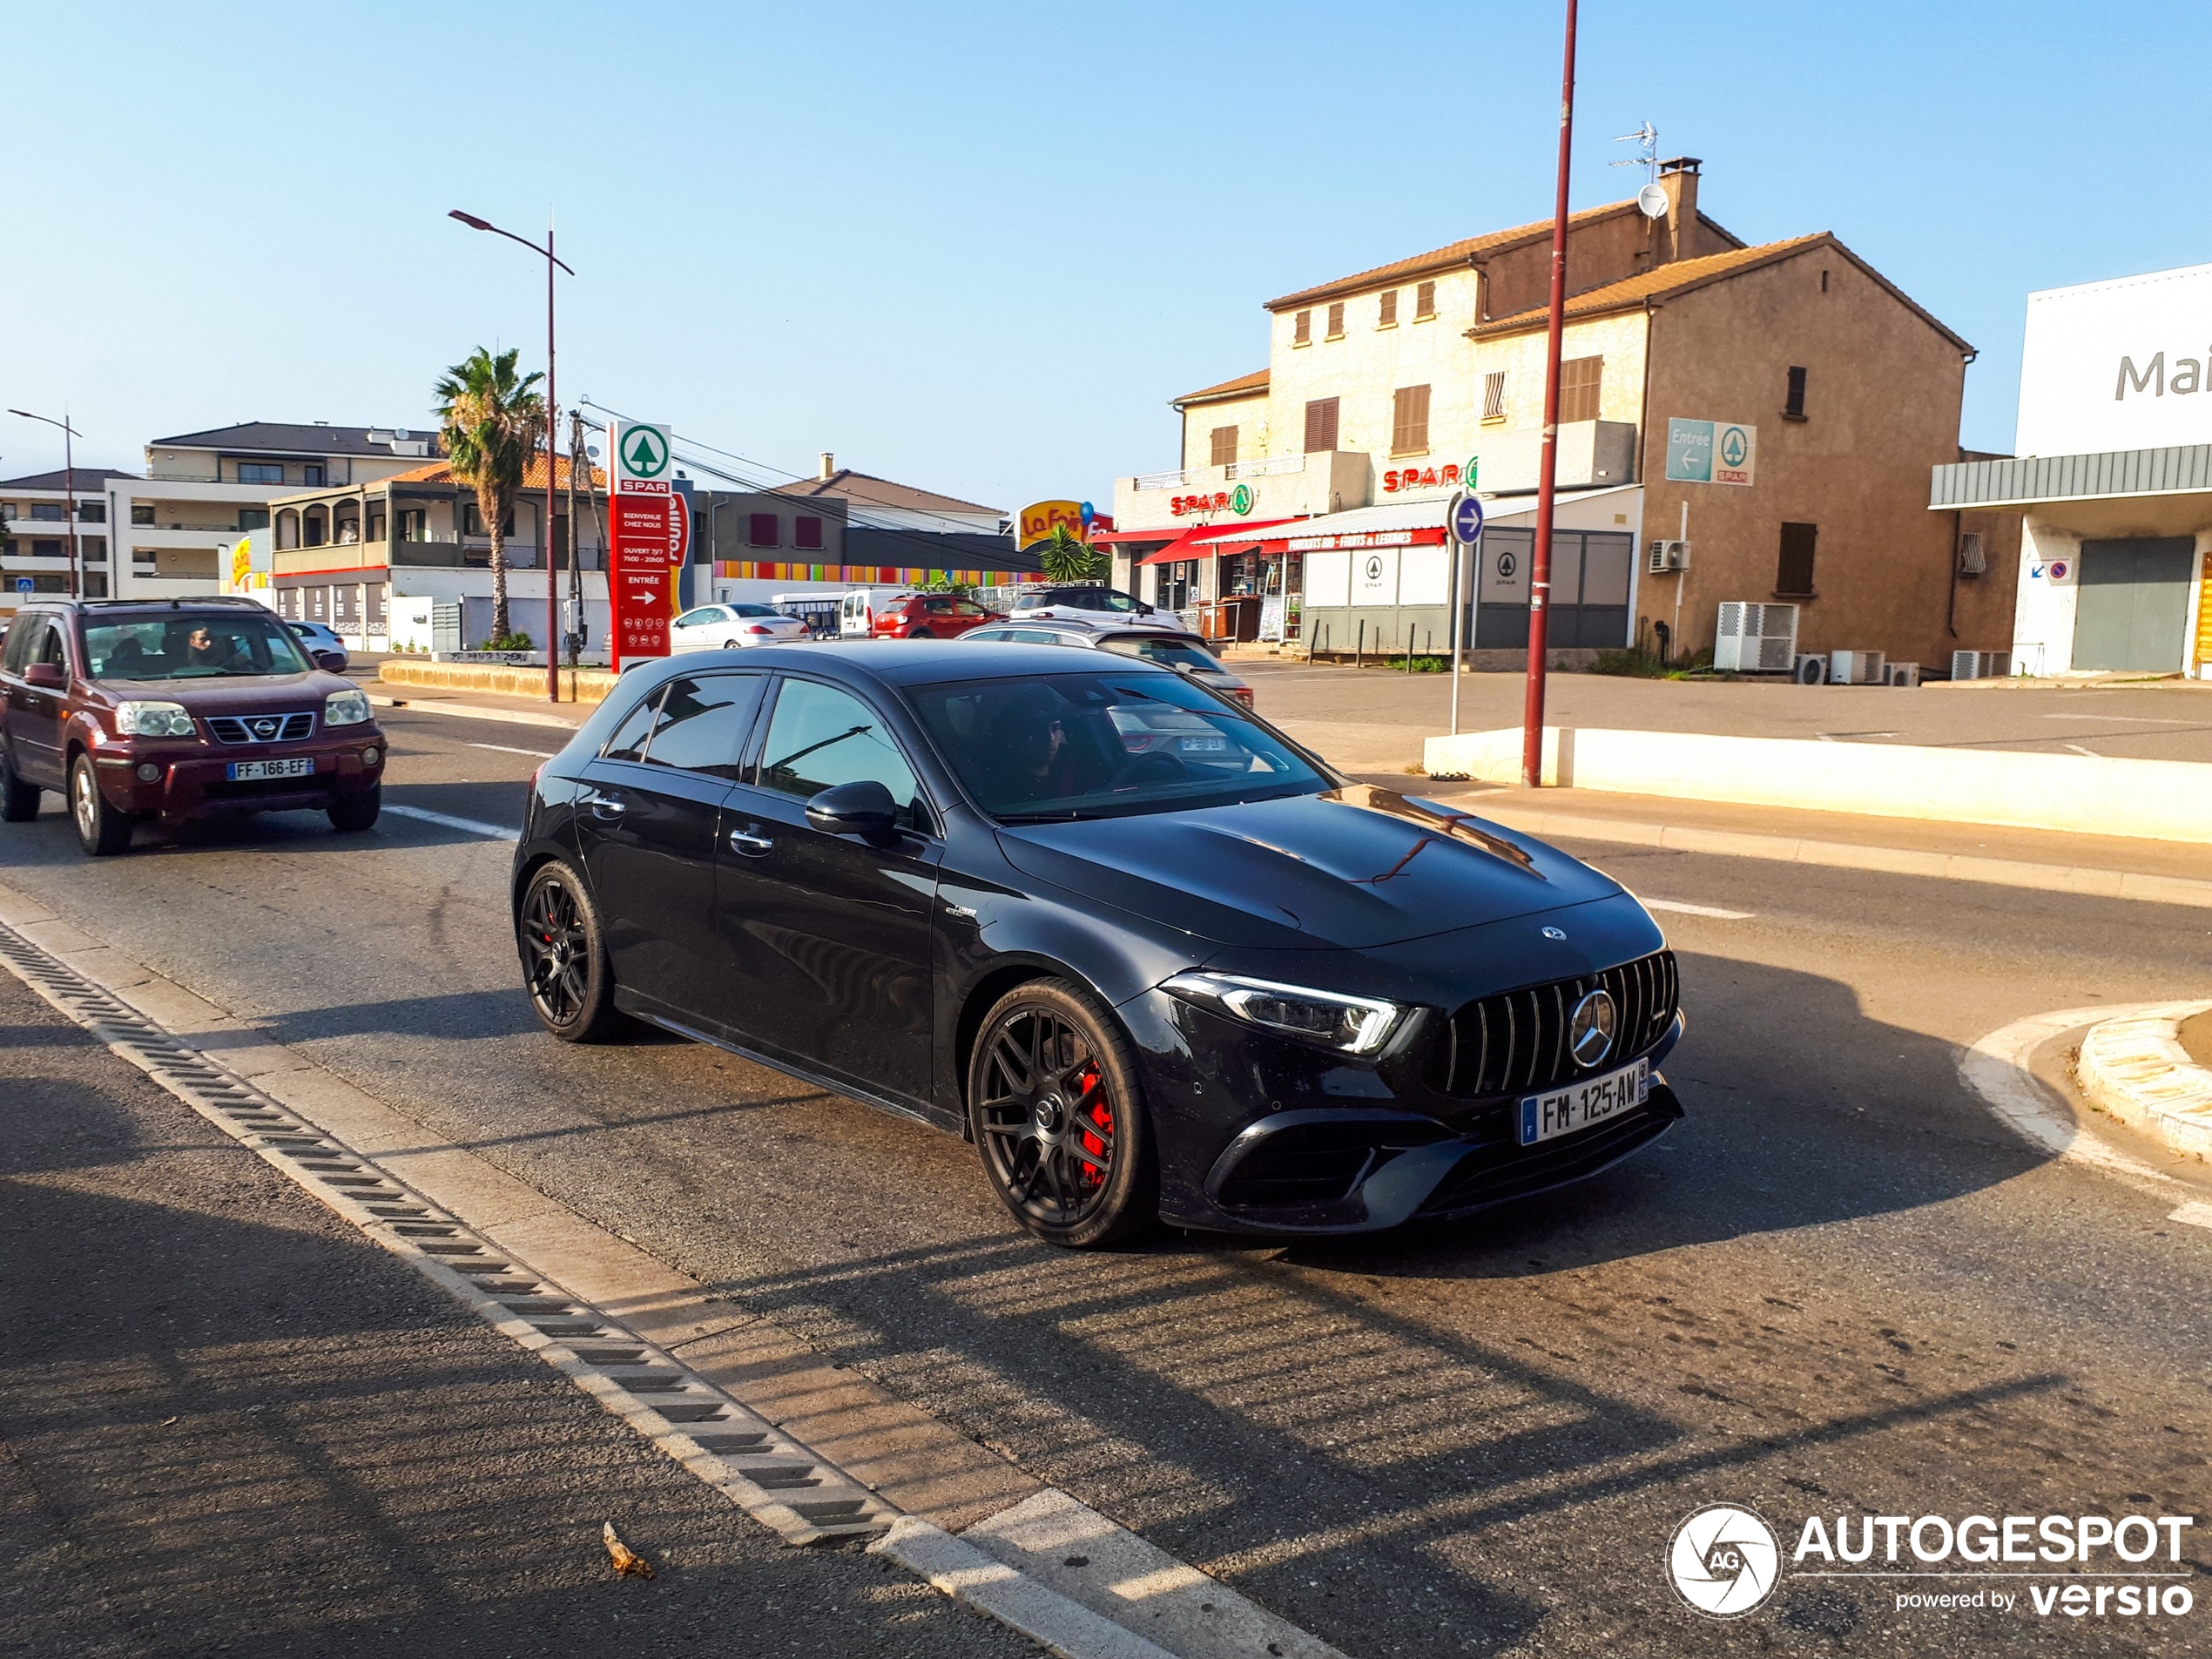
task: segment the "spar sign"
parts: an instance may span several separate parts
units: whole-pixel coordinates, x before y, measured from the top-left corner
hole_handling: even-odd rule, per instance
[[[688,554],[690,524],[686,502],[674,490],[670,430],[665,426],[640,422],[615,422],[610,431],[611,468],[610,595],[613,613],[611,653],[617,671],[629,660],[669,655],[669,625],[674,609],[677,570]]]

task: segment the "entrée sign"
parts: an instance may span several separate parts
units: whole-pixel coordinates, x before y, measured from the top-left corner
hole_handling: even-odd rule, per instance
[[[625,661],[669,655],[669,624],[673,614],[675,570],[688,550],[688,506],[666,477],[670,459],[669,435],[665,427],[618,422],[609,435],[616,464],[610,506],[611,551],[609,571],[613,623],[610,654],[618,671]]]

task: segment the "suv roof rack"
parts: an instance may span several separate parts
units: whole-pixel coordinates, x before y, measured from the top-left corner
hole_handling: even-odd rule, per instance
[[[251,606],[266,610],[256,600],[240,595],[207,595],[186,598],[182,597],[129,598],[70,598],[65,597],[57,601],[87,608],[180,609],[189,606]]]

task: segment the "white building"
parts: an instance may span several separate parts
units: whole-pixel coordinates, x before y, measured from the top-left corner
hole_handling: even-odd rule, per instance
[[[89,597],[105,597],[112,589],[108,487],[113,481],[132,482],[127,475],[103,468],[76,468],[72,478],[61,469],[0,482],[0,622],[11,616],[21,599],[31,594],[64,594],[71,591],[71,503],[74,502],[78,590]]]
[[[2017,509],[2024,512],[2013,636],[2013,671],[2049,676],[2107,671],[2212,674],[2212,264],[2034,293],[2028,296],[2015,456],[1935,469],[1930,509]]]

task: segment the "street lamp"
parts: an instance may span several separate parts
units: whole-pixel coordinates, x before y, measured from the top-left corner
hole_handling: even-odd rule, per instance
[[[451,210],[448,216],[473,229],[508,238],[546,259],[548,362],[545,502],[541,542],[546,583],[546,615],[544,632],[550,702],[560,700],[556,642],[558,629],[552,561],[553,529],[556,499],[554,455],[557,401],[555,376],[555,266],[574,277],[576,272],[554,254],[554,233],[550,217],[546,244],[543,247],[481,218],[459,210]]]
[[[73,478],[73,436],[78,435],[65,416],[57,419],[10,408],[10,414],[59,428],[64,434],[64,512],[68,530],[71,591],[72,598],[81,597],[77,524],[77,505],[74,500]]]

